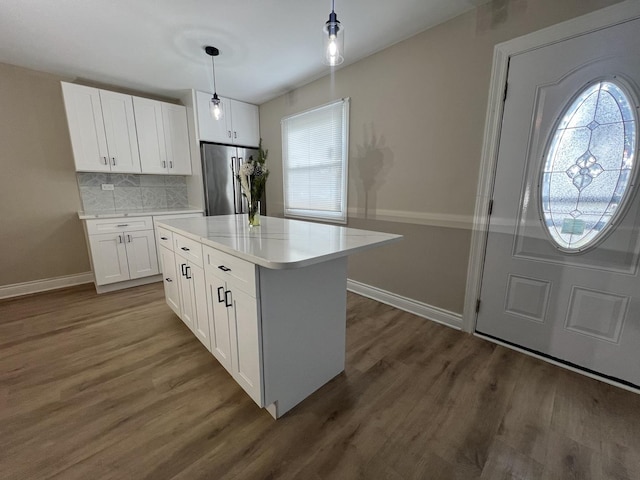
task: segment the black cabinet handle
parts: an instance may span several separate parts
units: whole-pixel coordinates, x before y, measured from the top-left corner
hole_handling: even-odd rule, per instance
[[[218,302],[220,303],[222,303],[226,300],[220,296],[224,292],[224,288],[223,286],[219,286],[217,290],[218,294]]]
[[[172,282],[172,279],[167,277],[165,280],[168,282]]]
[[[185,251],[189,251],[190,249],[186,247],[181,247],[181,250]]]
[[[231,269],[223,265],[218,266],[219,269],[225,272],[227,272],[231,271]]]
[[[232,301],[230,297],[231,292],[232,291],[229,290],[225,291],[225,306],[227,307],[231,307],[232,305]]]
[[[187,266],[185,270],[186,271],[185,275],[187,279],[191,279],[192,278],[189,274],[190,268],[192,267],[188,266]]]
[[[161,237],[161,240],[168,240],[168,237]]]
[[[186,264],[182,263],[184,264],[181,264],[181,272],[183,276],[186,276],[185,271]]]

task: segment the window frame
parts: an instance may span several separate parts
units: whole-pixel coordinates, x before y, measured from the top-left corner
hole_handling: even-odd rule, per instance
[[[283,197],[283,212],[285,218],[309,220],[343,224],[347,224],[348,184],[349,131],[350,115],[350,97],[345,97],[293,114],[283,117],[281,121],[282,147]],[[295,118],[312,114],[320,110],[336,105],[341,103],[342,113],[342,134],[341,157],[339,161],[323,163],[306,167],[296,167],[305,170],[335,166],[339,164],[342,166],[342,174],[340,180],[340,211],[329,213],[313,210],[290,208],[288,204],[287,188],[288,178],[288,140],[287,136],[288,130],[286,122]]]

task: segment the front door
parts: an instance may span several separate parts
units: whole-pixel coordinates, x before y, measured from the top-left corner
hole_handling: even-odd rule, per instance
[[[640,249],[640,197],[637,193],[638,127],[640,78],[640,20],[633,20],[511,57],[494,190],[476,331],[486,335],[636,386],[640,385],[640,280],[637,272]]]

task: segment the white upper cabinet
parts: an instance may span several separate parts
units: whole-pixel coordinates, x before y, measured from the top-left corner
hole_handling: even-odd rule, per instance
[[[192,175],[190,149],[186,107],[179,105],[162,103],[162,114],[168,165],[170,174],[175,175]]]
[[[84,86],[62,82],[62,88],[74,157],[77,171],[117,172],[124,173],[141,173],[140,161],[132,98],[131,96]]]
[[[135,97],[133,100],[137,130],[142,173],[157,174],[166,174],[168,170],[167,155],[165,145],[165,136],[162,115],[162,110],[160,102],[148,99]]]
[[[219,120],[215,120],[211,115],[209,105],[213,94],[197,91],[196,93],[197,115],[198,129],[201,142],[204,141],[222,143],[231,143],[231,134],[227,127],[227,123],[229,120],[229,103],[227,99],[221,98],[221,108],[223,112],[223,117]]]
[[[258,106],[234,100],[229,100],[230,106],[232,124],[230,130],[232,133],[232,143],[245,146],[258,146],[260,138],[259,125],[259,111]]]
[[[200,139],[202,141],[231,144],[254,147],[258,146],[260,138],[259,127],[259,111],[258,106],[226,98],[220,97],[223,116],[220,120],[216,120],[211,116],[209,105],[212,97],[211,93],[195,91],[198,128]]]
[[[157,174],[192,175],[186,108],[181,106],[138,97],[133,97],[136,125],[137,129],[142,173]]]

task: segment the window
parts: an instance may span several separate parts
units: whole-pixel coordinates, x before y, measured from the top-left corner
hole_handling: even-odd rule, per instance
[[[564,111],[547,147],[540,185],[544,224],[552,239],[560,249],[570,253],[579,253],[597,244],[615,222],[616,217],[624,212],[624,207],[632,193],[635,174],[634,156],[637,145],[635,104],[618,81],[611,79],[590,84],[578,94]]]
[[[282,119],[284,200],[284,216],[333,221],[339,223],[346,223],[348,136],[349,110],[349,99],[347,98]]]

